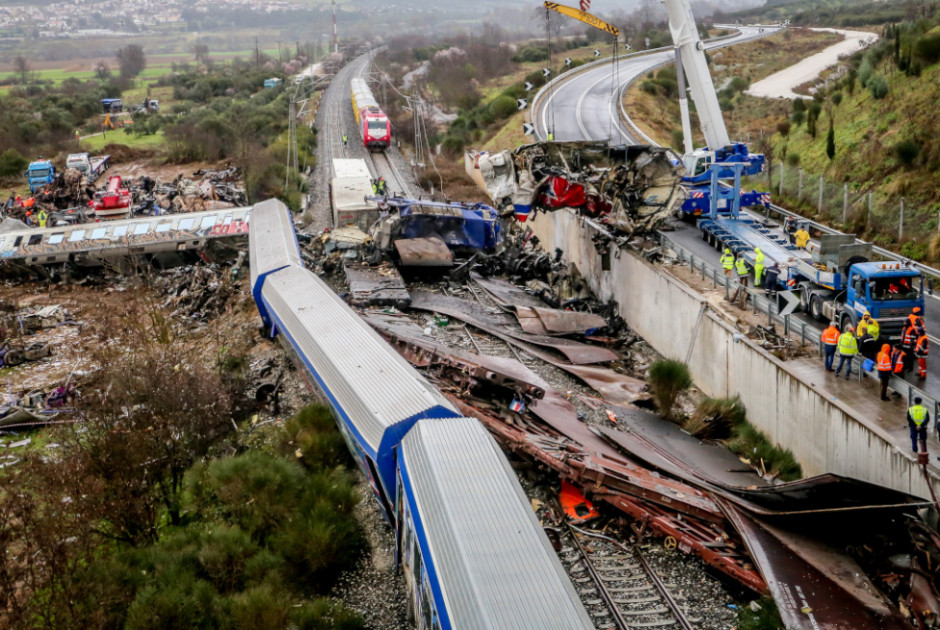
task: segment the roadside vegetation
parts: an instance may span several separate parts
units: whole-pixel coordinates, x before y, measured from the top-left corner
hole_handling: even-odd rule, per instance
[[[59,82],[37,79],[23,58],[16,85],[0,96],[0,146],[7,147],[0,156],[0,183],[12,188],[23,188],[23,173],[29,161],[42,154],[64,164],[65,154],[79,150],[100,151],[108,144],[122,145],[151,154],[155,160],[179,163],[228,160],[242,169],[249,200],[277,196],[296,209],[300,204],[300,174],[291,167],[291,187],[285,190],[288,116],[290,93],[285,85],[264,90],[263,83],[268,78],[284,79],[303,68],[314,51],[299,46],[290,61],[280,62],[258,51],[250,60],[214,61],[205,45],[194,51],[193,62],[175,63],[162,75],[145,78],[148,59],[141,47],[131,45],[117,51],[119,66],[113,69],[105,62],[96,67],[95,76],[84,81],[72,78]],[[101,132],[103,117],[100,99],[122,97],[128,110],[150,98],[160,100],[160,112],[138,111],[123,128]],[[315,165],[315,132],[306,125],[297,125],[299,170]],[[76,134],[89,136],[77,143]]]
[[[48,430],[59,446],[53,458],[37,450],[0,477],[0,623],[5,628],[297,628],[354,630],[363,627],[360,617],[327,596],[341,573],[356,563],[368,545],[352,512],[359,498],[344,445],[325,407],[309,407],[282,426],[253,427],[252,406],[245,398],[245,349],[181,333],[145,295],[137,295],[123,315],[107,319],[99,330],[113,337],[93,359],[102,368],[96,373],[94,390],[85,392],[75,426]]]

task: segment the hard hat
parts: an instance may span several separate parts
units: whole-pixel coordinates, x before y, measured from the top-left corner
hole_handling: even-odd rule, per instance
[[[725,254],[729,254],[731,253],[729,248],[725,248],[724,251]]]
[[[914,307],[913,312],[915,314],[920,312],[921,311],[920,307]]]
[[[31,211],[27,211],[26,214],[26,216],[31,216],[32,214],[32,212]]]
[[[863,319],[870,319],[870,314],[866,312],[863,316]]]

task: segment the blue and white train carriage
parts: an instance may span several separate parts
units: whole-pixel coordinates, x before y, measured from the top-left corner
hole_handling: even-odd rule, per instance
[[[334,293],[323,281],[303,267],[288,209],[274,199],[253,207],[250,249],[252,291],[262,319],[272,336],[278,335],[309,382],[323,392],[335,412],[339,426],[355,458],[371,482],[379,504],[398,536],[397,559],[406,576],[418,629],[569,630],[593,627],[504,456],[477,420],[462,418],[454,407]]]

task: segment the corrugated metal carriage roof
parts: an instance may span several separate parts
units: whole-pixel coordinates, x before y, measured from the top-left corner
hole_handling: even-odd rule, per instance
[[[249,257],[251,277],[251,285],[254,290],[258,277],[269,272],[290,265],[303,267],[290,212],[286,205],[275,198],[254,205],[252,212],[252,229],[249,235]]]
[[[407,492],[413,497],[430,552],[430,561],[442,586],[445,604],[454,628],[505,630],[568,630],[594,627],[541,527],[506,458],[484,428],[476,420],[463,418],[432,422],[421,421],[407,434],[400,453]]]
[[[343,410],[374,456],[377,452],[387,429],[407,419],[426,417],[456,416],[457,412],[449,402],[433,388],[370,327],[360,318],[321,280],[311,272],[292,266],[268,275],[263,283],[262,298],[279,323],[279,330],[287,334],[298,351],[310,365],[328,392]]]

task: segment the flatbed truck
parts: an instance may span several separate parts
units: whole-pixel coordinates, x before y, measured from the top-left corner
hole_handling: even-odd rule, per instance
[[[90,156],[88,152],[81,153],[69,154],[66,163],[67,168],[74,168],[83,174],[86,184],[93,184],[98,178],[102,174],[110,168],[110,155]]]

